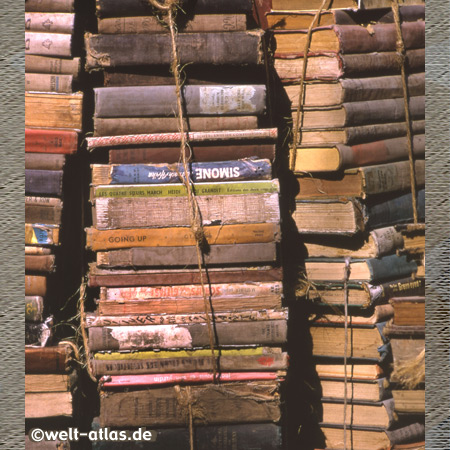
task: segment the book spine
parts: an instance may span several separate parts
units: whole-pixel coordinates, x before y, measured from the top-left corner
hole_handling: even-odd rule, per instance
[[[392,445],[401,444],[405,442],[419,442],[424,440],[425,436],[425,424],[417,422],[394,430],[386,430],[386,433]]]
[[[80,130],[82,126],[82,102],[83,96],[79,94],[54,94],[32,93],[25,93],[25,123],[26,127],[67,128]]]
[[[110,375],[121,375],[159,373],[169,370],[175,372],[186,372],[199,370],[206,371],[212,370],[212,365],[211,356],[189,356],[187,357],[159,358],[147,359],[139,359],[103,360],[95,359],[91,362],[95,376]],[[253,356],[248,355],[238,356],[234,356],[220,355],[220,367],[222,371],[249,370],[256,370],[260,371],[275,370],[286,370],[288,366],[288,362],[287,353],[272,354]]]
[[[62,216],[62,206],[45,206],[41,205],[25,204],[25,221],[29,223],[34,223],[56,225],[60,225]]]
[[[101,17],[118,17],[146,15],[152,15],[154,11],[150,4],[136,0],[96,0],[97,14]],[[214,1],[208,0],[199,0],[193,5],[183,5],[188,13],[203,14],[207,13],[212,14],[235,14],[242,13],[244,14],[252,12],[252,4],[251,0],[218,0]]]
[[[166,247],[162,248],[156,247],[135,248],[122,250],[115,250],[108,252],[97,252],[97,266],[102,267],[112,268],[119,267],[149,267],[153,266],[158,267],[162,265],[167,266],[194,266],[198,264],[196,248],[189,246],[183,247]],[[276,261],[277,257],[276,247],[276,243],[258,243],[250,244],[210,245],[208,254],[204,255],[204,263],[214,265],[256,263],[260,264]]]
[[[66,373],[66,367],[71,354],[71,350],[68,346],[60,345],[61,346],[56,346],[40,348],[25,348],[25,369],[26,373],[57,373],[61,374]]]
[[[277,393],[278,383],[271,381],[262,381],[257,383],[230,383],[225,386],[209,384],[196,386],[192,386],[189,393],[191,402],[197,406],[203,417],[208,417],[208,424],[251,423],[279,422],[281,416],[279,394]],[[171,387],[166,387],[158,389],[141,390],[130,392],[101,392],[100,409],[100,426],[122,427],[151,425],[152,427],[165,426],[185,426],[185,410],[178,400],[180,396],[179,388]],[[201,418],[194,414],[194,425],[202,422]],[[181,395],[186,395],[183,389]]]
[[[25,203],[31,205],[41,206],[52,207],[62,207],[63,203],[61,199],[52,197],[30,196],[25,196]]]
[[[233,144],[235,145],[201,146],[192,145],[193,160],[197,162],[209,162],[235,160],[253,157],[260,159],[267,159],[271,161],[275,158],[275,146],[270,144],[252,145],[254,144]],[[113,149],[109,151],[109,163],[112,164],[167,163],[169,164],[178,163],[180,156],[180,149],[176,147],[156,147],[153,148]]]
[[[25,245],[59,245],[59,227],[54,225],[34,224],[25,223]]]
[[[51,250],[52,249],[43,247],[37,246],[25,246],[25,254],[32,255],[44,255],[51,254]]]
[[[61,57],[68,57],[72,56],[71,47],[72,36],[70,34],[50,33],[29,32],[25,32],[25,54],[31,54],[44,56]]]
[[[63,75],[45,74],[41,74],[25,73],[25,90],[29,92],[45,92],[68,93],[72,93],[73,75]]]
[[[102,288],[100,292],[100,300],[122,300],[158,298],[170,299],[182,299],[203,298],[203,291],[200,285],[180,285],[178,286],[165,286],[167,287],[152,286],[121,288]],[[234,298],[271,295],[282,293],[282,282],[272,282],[270,283],[241,283],[211,284],[205,288],[206,294],[210,297],[223,297]]]
[[[366,260],[371,274],[371,281],[378,281],[391,278],[398,279],[408,276],[417,271],[417,265],[415,261],[408,261],[406,256],[389,255],[378,259],[373,258]]]
[[[120,230],[98,230],[94,228],[86,228],[86,247],[94,251],[116,249],[134,247],[164,247],[191,246],[195,245],[195,239],[192,233],[187,230],[180,228],[149,228]],[[204,228],[205,238],[209,245],[237,244],[278,242],[280,238],[279,224],[265,223],[249,225],[245,224],[241,225],[210,226]]]
[[[53,272],[55,269],[55,255],[25,255],[25,270],[33,272]]]
[[[46,13],[34,12],[25,12],[25,31],[47,33],[57,33],[72,34],[74,30],[74,24],[75,14],[67,13],[52,13],[44,12]]]
[[[25,296],[25,321],[32,322],[43,322],[44,301],[42,296]]]
[[[65,164],[66,159],[65,155],[59,154],[49,154],[29,153],[25,153],[25,169],[44,170],[62,170]]]
[[[140,16],[136,17],[119,17],[98,19],[98,30],[99,34],[136,34],[163,33],[169,31],[153,16]],[[241,14],[217,14],[213,15],[209,14],[195,16],[180,27],[179,31],[186,32],[236,31],[246,31],[246,16]]]
[[[185,177],[184,169],[181,164],[172,165],[166,164],[159,165],[92,165],[92,185],[107,184],[151,184],[180,183]],[[245,159],[245,160],[204,163],[195,163],[190,164],[188,176],[194,183],[204,182],[267,180],[272,179],[272,171],[270,162],[267,160]]]
[[[184,299],[162,299],[116,300],[98,300],[98,313],[102,315],[143,315],[150,311],[154,314],[189,314],[202,313],[205,309],[203,299],[194,298]],[[281,295],[271,294],[273,295],[231,298],[213,297],[210,301],[215,313],[234,312],[254,310],[263,308],[266,309],[279,309],[282,305],[282,299]]]
[[[96,198],[95,211],[96,228],[101,229],[129,228],[142,227],[174,227],[179,226],[186,227],[191,225],[189,208],[185,198],[181,197],[165,197],[161,198],[136,198],[132,199]],[[203,225],[218,224],[226,225],[231,224],[258,223],[280,223],[278,193],[268,194],[258,194],[215,196],[200,196],[196,198],[201,213]]]
[[[170,285],[200,283],[200,279],[198,271],[187,271],[175,274],[161,273],[139,273],[139,270],[132,274],[121,274],[119,278],[115,273],[110,274],[103,272],[99,273],[97,268],[94,271],[90,270],[88,283],[90,287],[108,286],[112,287],[125,286],[160,285]],[[282,269],[275,266],[275,268],[264,269],[258,268],[253,270],[239,269],[231,271],[215,271],[209,273],[209,280],[213,283],[218,283],[256,281],[278,281],[282,279]]]
[[[339,41],[341,52],[347,54],[360,53],[387,52],[395,50],[397,38],[396,24],[374,24],[370,30],[364,27],[357,25],[337,25],[333,26]],[[406,22],[401,24],[401,28],[403,40],[406,49],[425,48],[425,21],[416,21],[414,22]]]
[[[100,147],[111,147],[129,145],[146,144],[155,143],[159,144],[170,143],[179,143],[181,138],[181,133],[157,133],[155,134],[113,136],[86,138],[87,148],[89,150]],[[278,131],[275,127],[268,129],[227,130],[206,132],[188,132],[186,135],[190,142],[209,142],[229,140],[240,140],[277,139],[278,135]]]
[[[370,166],[360,169],[362,175],[363,193],[363,199],[368,195],[372,195],[398,191],[405,191],[411,189],[410,166],[408,161],[389,163],[374,166]],[[415,163],[415,176],[416,186],[423,186],[425,183],[425,160],[417,160]]]
[[[136,86],[134,87],[112,87],[94,88],[95,100],[95,108],[94,117],[108,118],[121,117],[173,116],[176,109],[177,96],[174,86]],[[239,115],[260,115],[265,111],[266,89],[264,85],[247,85],[207,86],[185,85],[181,91],[184,98],[186,113],[190,115]]]
[[[54,171],[50,170],[37,170],[25,169],[25,191],[29,194],[39,194],[62,196],[62,181],[63,171],[61,170]]]
[[[350,146],[340,144],[336,145],[339,152],[341,167],[354,167],[386,163],[398,160],[406,159],[408,156],[408,141],[406,137],[398,137],[400,138],[387,139]],[[425,154],[425,135],[422,134],[413,136],[413,152],[416,157],[423,158]]]
[[[228,64],[232,65],[251,64],[263,64],[262,39],[263,32],[259,31],[248,31],[246,32],[189,33],[179,34],[177,42],[180,64],[192,63],[197,64]],[[115,67],[139,65],[171,64],[171,54],[166,51],[171,42],[169,34],[105,35],[94,35],[87,33],[85,37],[86,57],[86,69],[91,70],[103,67]],[[233,52],[229,52],[229,48],[233,48]],[[197,49],[202,49],[201,53]]]
[[[46,130],[25,128],[25,151],[33,153],[46,153],[67,154],[76,153],[78,146],[78,134],[76,131],[60,130]]]
[[[25,67],[26,73],[60,74],[72,75],[76,79],[77,79],[81,66],[81,62],[80,58],[67,59],[34,55],[25,55]]]
[[[382,303],[387,301],[394,297],[401,297],[420,296],[425,294],[425,280],[421,278],[404,278],[398,280],[390,281],[375,285],[368,285],[364,287],[370,294],[373,304]]]
[[[157,314],[152,311],[152,314],[147,313],[123,316],[113,316],[99,315],[95,313],[88,313],[85,318],[87,328],[88,327],[117,326],[150,325],[164,325],[177,324],[204,323],[208,320],[205,313],[181,314]],[[269,309],[267,310],[259,310],[232,312],[234,311],[220,312],[214,312],[214,323],[225,322],[249,322],[269,320],[287,320],[287,311],[283,310],[275,310]]]
[[[142,326],[98,327],[89,328],[89,346],[91,351],[108,350],[120,350],[159,349],[209,347],[209,339],[206,324],[192,324],[190,325],[160,325]],[[278,321],[266,321],[250,323],[219,323],[215,325],[217,339],[221,346],[277,345],[286,342],[287,324],[285,320]]]
[[[74,0],[27,0],[25,3],[25,12],[61,12],[70,13],[74,12]]]
[[[149,133],[175,133],[179,130],[178,119],[171,117],[163,117],[143,118],[139,117],[129,118],[102,118],[94,117],[94,136],[109,136],[132,135],[139,135]],[[197,132],[201,131],[206,132],[214,132],[226,130],[245,130],[256,129],[258,125],[258,120],[257,116],[216,116],[206,117],[192,117],[185,121],[185,128]]]
[[[398,248],[403,247],[404,243],[403,237],[402,233],[398,232],[394,227],[384,227],[371,231],[370,235],[377,249],[377,257],[384,255],[387,255],[394,252]]]
[[[45,276],[29,275],[25,275],[25,296],[45,296],[47,291],[47,279]]]

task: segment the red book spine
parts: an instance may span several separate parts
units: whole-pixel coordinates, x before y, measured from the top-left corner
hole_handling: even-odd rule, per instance
[[[109,376],[104,376],[101,381],[103,388],[112,388],[131,387],[155,385],[183,384],[204,383],[214,382],[214,378],[212,373],[204,372],[190,372],[188,373],[171,373],[159,374],[137,375]],[[220,372],[215,377],[222,382],[248,381],[263,380],[277,380],[281,377],[275,372]]]
[[[78,148],[78,133],[75,131],[67,130],[45,129],[37,129],[25,128],[25,151],[32,153],[46,153],[69,154],[75,153]]]

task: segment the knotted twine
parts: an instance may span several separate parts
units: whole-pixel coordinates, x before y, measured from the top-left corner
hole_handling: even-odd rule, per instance
[[[414,159],[413,148],[411,124],[409,106],[409,97],[405,64],[406,60],[406,52],[402,34],[398,0],[391,0],[391,6],[393,13],[397,36],[396,46],[397,56],[401,70],[405,115],[406,128],[407,134],[408,152],[410,172],[410,180],[412,199],[412,203],[414,223],[418,223],[417,201],[416,194],[416,185]]]

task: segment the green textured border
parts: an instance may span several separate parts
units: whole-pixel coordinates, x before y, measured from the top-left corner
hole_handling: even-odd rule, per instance
[[[426,449],[450,449],[450,304],[449,295],[450,273],[450,71],[450,7],[449,0],[439,1],[434,0],[427,3],[426,40],[426,155],[427,162],[426,171],[426,213],[427,221],[426,244],[426,386]]]
[[[0,247],[1,280],[0,285],[0,334],[1,340],[0,365],[0,448],[11,450],[24,448],[24,205],[24,45],[24,2],[15,0],[3,0],[0,9],[1,100],[0,105],[1,116],[0,163],[1,170],[0,225],[1,240]]]

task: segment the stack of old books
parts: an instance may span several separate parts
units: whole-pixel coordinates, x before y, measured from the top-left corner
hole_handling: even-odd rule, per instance
[[[121,429],[145,426],[157,431],[156,448],[189,448],[191,436],[200,450],[223,442],[223,448],[279,448],[282,442],[279,424],[281,415],[280,388],[287,365],[287,354],[281,350],[287,335],[287,312],[282,306],[282,277],[277,246],[280,238],[279,185],[272,175],[276,130],[258,128],[266,109],[266,88],[261,82],[263,32],[259,30],[246,31],[250,21],[251,1],[216,2],[208,0],[183,4],[186,14],[178,11],[176,40],[181,64],[192,63],[181,93],[190,145],[187,174],[181,161],[177,117],[177,96],[172,76],[168,70],[172,53],[170,35],[153,9],[143,1],[97,1],[100,34],[87,36],[87,65],[91,70],[106,66],[104,87],[95,88],[94,138],[88,138],[88,147],[103,147],[109,150],[109,164],[92,164],[93,227],[87,229],[87,247],[96,253],[96,262],[90,265],[89,286],[99,288],[96,311],[85,315],[92,372],[101,379],[100,413],[97,425]],[[192,228],[191,202],[197,203],[204,232],[195,234]],[[190,202],[184,176],[189,177],[195,197]]]
[[[394,313],[389,301],[393,297],[424,295],[422,254],[418,250],[423,239],[423,224],[410,225],[414,217],[403,85],[396,50],[397,34],[392,11],[388,9],[368,10],[345,10],[333,8],[357,7],[353,4],[332,4],[333,9],[322,12],[312,31],[306,62],[307,32],[316,14],[311,5],[300,0],[274,0],[267,20],[275,41],[275,67],[292,109],[291,167],[297,180],[293,218],[304,244],[304,271],[299,294],[310,299],[312,352],[318,363],[315,374],[321,399],[319,419],[322,436],[316,448],[386,449],[389,445],[423,440],[423,425],[418,421],[404,421],[396,415],[392,395],[388,390],[391,352],[383,329]],[[406,50],[407,86],[412,135],[418,223],[424,221],[424,6],[415,5],[400,7],[402,37]],[[305,63],[306,69],[303,100],[300,95],[302,72]],[[365,2],[361,7],[370,8],[372,2]],[[295,131],[298,117],[299,132]]]

